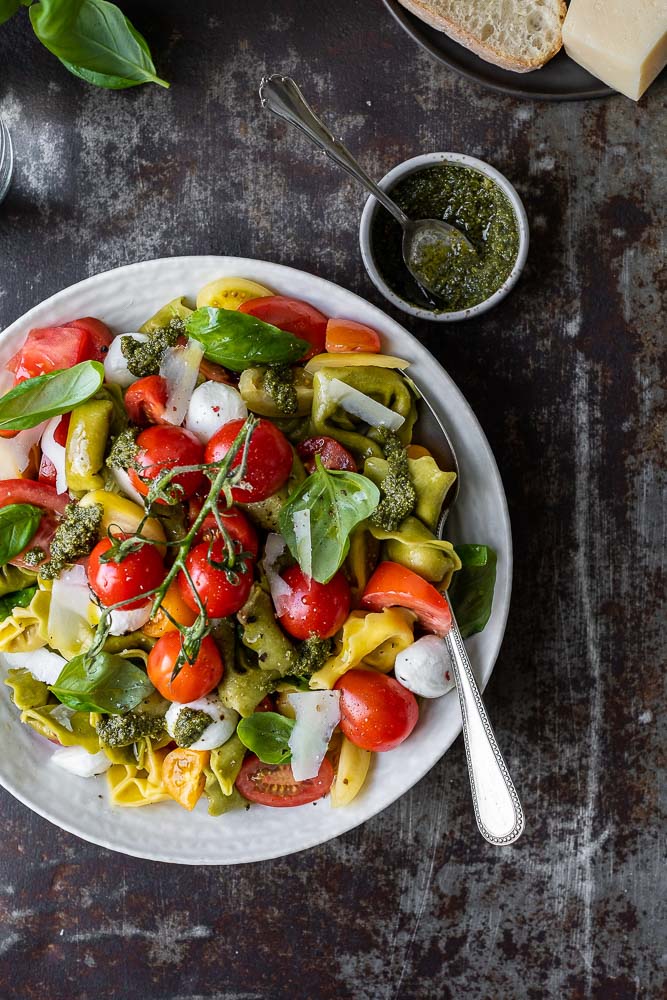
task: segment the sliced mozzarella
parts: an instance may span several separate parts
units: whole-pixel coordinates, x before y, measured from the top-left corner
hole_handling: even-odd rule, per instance
[[[296,544],[296,554],[299,565],[304,574],[310,579],[312,576],[312,546],[310,513],[309,509],[296,511],[293,515],[293,522]]]
[[[302,781],[316,776],[324,758],[333,731],[340,720],[340,691],[312,691],[289,693],[286,700],[295,709],[296,723],[290,736],[289,745],[292,755],[291,768],[296,781]]]
[[[56,750],[51,757],[51,762],[64,770],[81,777],[92,777],[106,772],[112,763],[103,751],[91,754],[82,747],[78,746],[70,746]]]
[[[335,403],[347,412],[357,417],[372,427],[385,427],[393,431],[397,430],[405,423],[405,418],[357,389],[336,378],[326,379],[316,374],[315,378],[319,380],[319,387],[323,392],[324,396]]]
[[[42,452],[52,463],[56,471],[56,479],[55,486],[57,493],[61,494],[67,492],[67,484],[65,459],[66,451],[65,446],[57,443],[55,439],[55,433],[61,421],[62,416],[56,416],[47,422],[44,432],[41,438],[41,446]]]
[[[47,422],[43,422],[35,427],[21,431],[14,438],[0,438],[0,479],[7,479],[20,478],[26,470],[30,463],[32,450],[38,443],[47,426]]]
[[[127,388],[140,378],[132,374],[127,366],[126,360],[122,352],[122,342],[124,338],[129,337],[142,343],[146,343],[149,339],[148,334],[134,333],[126,333],[114,338],[110,345],[104,361],[105,381],[109,383],[118,385],[122,388]]]
[[[135,488],[132,483],[126,470],[119,468],[113,468],[110,470],[113,480],[121,491],[123,495],[131,499],[141,507],[144,507],[144,498]]]
[[[450,657],[445,640],[435,635],[425,635],[397,655],[395,663],[395,676],[402,685],[415,694],[427,698],[438,698],[450,691],[455,685]]]
[[[188,340],[187,344],[168,348],[163,355],[159,373],[165,379],[167,386],[167,399],[165,404],[164,419],[175,425],[181,425],[184,420],[196,385],[200,364],[204,354],[202,345],[194,340]]]
[[[224,424],[236,419],[245,419],[248,414],[247,407],[240,394],[236,389],[229,385],[208,380],[195,389],[190,400],[185,421],[186,428],[196,435],[202,443],[206,444]]]
[[[128,610],[118,609],[112,610],[110,616],[111,623],[110,632],[111,635],[118,636],[139,630],[149,619],[151,615],[152,601],[149,600],[140,608]]]
[[[279,618],[287,612],[290,600],[293,592],[291,588],[276,570],[276,564],[286,549],[286,543],[282,536],[276,533],[270,533],[267,537],[264,558],[262,562],[262,567],[267,578],[273,602]]]
[[[30,652],[10,653],[3,653],[2,656],[5,663],[11,668],[19,669],[26,668],[35,679],[51,685],[55,684],[66,662],[65,658],[45,648],[41,648]]]
[[[170,706],[165,716],[165,725],[170,736],[174,737],[175,728],[179,714],[185,708],[204,712],[212,718],[212,723],[206,728],[199,739],[188,748],[195,750],[213,750],[227,742],[235,732],[240,717],[238,713],[232,709],[225,707],[215,693],[185,704],[174,702]]]
[[[76,564],[69,569],[63,572],[53,581],[47,629],[50,645],[65,652],[75,655],[90,636],[91,597],[85,568],[80,564]]]

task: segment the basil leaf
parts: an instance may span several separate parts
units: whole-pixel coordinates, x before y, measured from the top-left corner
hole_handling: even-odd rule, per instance
[[[475,545],[469,544],[454,547],[462,563],[462,568],[454,574],[448,593],[461,634],[464,639],[483,630],[491,615],[496,574],[497,557],[494,550],[484,545]]]
[[[37,591],[37,586],[32,586],[20,591],[6,595],[0,598],[0,622],[11,616],[16,608],[24,608],[28,607]]]
[[[147,43],[116,5],[103,0],[42,0],[30,7],[30,19],[36,35],[49,51],[59,58],[68,69],[89,82],[111,89],[119,89],[149,82],[168,88],[168,83],[157,76]]]
[[[0,508],[0,566],[7,564],[12,558],[20,553],[29,543],[37,531],[44,512],[42,508],[28,504],[11,504]]]
[[[66,663],[55,684],[48,689],[64,704],[79,711],[102,712],[112,714],[124,713],[134,708],[155,689],[144,671],[129,659],[113,654],[101,652],[88,661],[83,653]]]
[[[311,554],[311,575],[317,582],[326,583],[332,578],[340,567],[349,549],[349,536],[354,527],[369,516],[380,502],[380,491],[366,476],[351,472],[326,470],[317,457],[317,469],[291,495],[282,508],[279,517],[280,530],[294,558],[298,560],[301,546],[297,544],[294,526],[294,513],[306,510],[310,512]]]
[[[15,386],[0,399],[0,430],[21,430],[33,427],[47,419],[68,412],[91,397],[100,387],[104,378],[104,368],[99,362],[85,361],[65,370],[58,370],[26,380]]]
[[[288,745],[295,721],[273,712],[256,712],[251,716],[241,719],[237,727],[237,734],[242,743],[258,757],[263,763],[276,764],[288,763],[291,759],[291,751]]]
[[[201,307],[185,319],[185,327],[188,334],[203,345],[206,358],[234,371],[241,371],[259,364],[288,364],[300,360],[311,347],[310,343],[259,319],[241,312],[213,307]]]
[[[4,23],[12,17],[18,10],[20,6],[20,0],[0,0],[0,24]]]

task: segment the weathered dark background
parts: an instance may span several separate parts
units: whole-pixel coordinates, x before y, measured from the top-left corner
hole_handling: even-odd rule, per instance
[[[169,92],[150,86],[119,93],[99,92],[70,76],[32,39],[23,15],[0,29],[0,110],[15,137],[15,185],[0,211],[0,327],[63,286],[118,264],[169,254],[218,252],[274,259],[324,275],[382,304],[361,267],[356,228],[365,195],[258,108],[257,85],[265,71],[292,73],[375,175],[419,151],[458,150],[485,157],[512,178],[525,201],[532,228],[532,249],[524,278],[503,305],[480,320],[454,327],[405,322],[444,364],[471,402],[494,448],[507,490],[515,537],[515,584],[508,634],[486,698],[527,812],[527,831],[518,845],[498,851],[475,833],[461,741],[411,793],[360,829],[310,852],[267,864],[200,871],[133,860],[98,849],[57,830],[2,792],[0,996],[7,997],[251,1000],[258,998],[408,998],[657,1000],[665,995],[664,852],[660,845],[659,799],[665,742],[660,628],[665,534],[659,482],[665,429],[660,424],[660,234],[664,207],[665,77],[638,106],[621,96],[593,103],[533,104],[477,89],[428,60],[397,28],[378,0],[177,3],[154,0],[122,5],[148,37]]]

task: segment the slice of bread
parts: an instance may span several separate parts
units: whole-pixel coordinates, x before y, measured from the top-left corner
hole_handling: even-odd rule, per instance
[[[562,45],[561,27],[567,11],[565,0],[399,0],[403,6],[433,27],[444,32],[456,41],[470,49],[480,57],[505,69],[520,72],[529,72],[542,66],[558,52]]]

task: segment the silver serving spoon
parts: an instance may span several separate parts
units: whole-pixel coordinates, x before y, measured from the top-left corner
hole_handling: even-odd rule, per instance
[[[259,93],[262,106],[301,130],[307,137],[338,165],[363,185],[379,201],[401,226],[403,231],[402,248],[403,259],[408,269],[417,282],[426,292],[439,298],[438,285],[433,279],[438,263],[450,254],[470,256],[471,263],[477,259],[477,253],[463,233],[443,221],[431,219],[412,221],[366,173],[339,139],[334,136],[308,105],[299,88],[291,78],[278,75],[262,78]]]
[[[445,640],[451,660],[461,708],[463,733],[476,821],[480,831],[486,840],[497,846],[507,845],[517,840],[524,830],[524,815],[520,801],[498,745],[478,688],[465,646],[447,595],[443,594],[449,605],[452,616],[452,627]],[[457,478],[443,502],[436,530],[437,537],[443,537],[446,520],[458,495],[459,470],[455,452],[445,428],[429,402],[410,378],[403,373],[424,404],[420,417],[420,440],[436,457],[444,468],[456,472]]]

